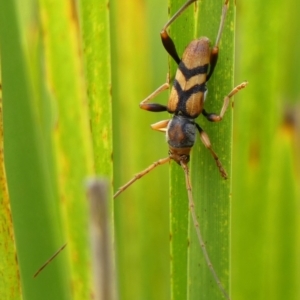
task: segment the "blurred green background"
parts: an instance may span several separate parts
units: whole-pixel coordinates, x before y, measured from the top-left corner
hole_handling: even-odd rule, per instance
[[[159,33],[168,18],[168,2],[156,0],[98,1],[36,0],[12,1],[0,0],[0,29],[2,100],[2,120],[4,124],[4,147],[1,151],[0,252],[0,299],[93,299],[88,224],[88,213],[84,182],[90,175],[99,174],[108,178],[111,188],[110,194],[139,171],[160,158],[166,157],[168,151],[164,135],[151,130],[150,125],[168,117],[139,110],[138,103],[164,82],[168,71],[168,57],[161,44]],[[230,16],[227,26],[235,29],[235,84],[248,80],[249,86],[237,96],[234,104],[232,162],[226,162],[232,169],[230,276],[231,299],[300,299],[299,224],[300,129],[299,40],[299,4],[292,0],[267,2],[237,0],[236,5],[236,24]],[[111,201],[111,220],[115,230],[116,260],[119,299],[171,299],[180,299],[171,293],[169,225],[169,180],[168,165],[164,165],[140,180],[115,202]],[[34,272],[66,241],[69,246],[34,280]],[[200,290],[190,290],[189,299],[205,299]],[[221,153],[220,142],[210,137],[217,153]],[[167,103],[166,91],[155,100],[161,103]],[[226,52],[224,40],[220,46],[220,56]],[[216,190],[218,185],[206,185],[204,190]],[[221,126],[205,122],[205,129]],[[219,20],[219,13],[204,19]],[[208,299],[223,299],[220,292]],[[223,1],[219,0],[214,4],[221,10]],[[222,107],[221,99],[215,99],[216,107]],[[212,160],[208,168],[215,168]],[[184,1],[173,1],[177,6]],[[190,283],[183,281],[184,288]],[[184,16],[180,22],[187,22]]]

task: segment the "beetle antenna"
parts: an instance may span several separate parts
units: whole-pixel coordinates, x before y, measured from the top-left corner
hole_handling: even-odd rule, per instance
[[[160,159],[152,164],[144,170],[137,174],[128,182],[124,185],[120,187],[118,191],[114,194],[113,198],[115,198],[124,191],[132,184],[137,180],[139,179],[151,171],[156,167],[159,165],[165,164],[166,163],[170,161],[170,157],[165,157],[167,158]]]
[[[37,270],[33,277],[36,278],[41,271],[57,256],[62,250],[66,247],[67,243],[65,244],[58,249],[46,262]]]
[[[221,21],[220,23],[218,32],[215,44],[215,47],[217,47],[219,46],[220,38],[221,40],[221,35],[223,31],[225,21],[227,12],[228,10],[229,0],[225,0],[225,2],[222,9]]]
[[[224,296],[227,300],[231,300],[228,294],[222,284],[212,264],[210,259],[203,239],[201,234],[200,225],[197,219],[195,211],[195,206],[192,193],[192,189],[189,177],[189,170],[187,164],[181,162],[181,165],[184,171],[186,184],[186,187],[188,194],[189,205],[190,211],[198,239],[201,248],[206,262],[218,286]]]

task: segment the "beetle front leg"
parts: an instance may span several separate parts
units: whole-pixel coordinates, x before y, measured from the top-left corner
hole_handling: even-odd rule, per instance
[[[208,113],[204,110],[203,109],[202,113],[207,119],[208,120],[212,122],[218,122],[222,120],[227,109],[229,105],[231,98],[242,89],[246,87],[248,83],[247,81],[244,82],[234,88],[233,89],[224,99],[223,106],[222,106],[220,114],[218,115],[214,113]]]
[[[211,143],[209,138],[205,131],[196,123],[196,126],[199,132],[201,141],[210,152],[212,155],[216,163],[218,168],[221,175],[224,179],[227,179],[227,174],[220,161],[217,155],[214,151],[211,146]]]
[[[177,64],[179,64],[181,60],[179,57],[174,43],[170,36],[168,35],[167,30],[167,29],[177,18],[188,6],[194,2],[198,1],[196,0],[188,0],[172,17],[165,25],[160,33],[162,42],[164,47],[171,57],[175,60]]]
[[[158,122],[151,125],[151,128],[158,131],[164,132],[168,131],[167,130],[168,125],[170,121],[169,119],[167,120],[163,120]]]

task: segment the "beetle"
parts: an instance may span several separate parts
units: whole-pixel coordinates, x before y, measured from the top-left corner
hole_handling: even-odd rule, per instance
[[[115,193],[114,199],[135,181],[140,178],[159,165],[166,163],[172,159],[180,165],[187,165],[190,159],[190,152],[195,142],[196,136],[196,131],[198,131],[202,142],[212,155],[223,178],[227,179],[227,174],[214,150],[212,148],[210,140],[207,134],[194,120],[202,113],[210,122],[218,122],[222,120],[232,98],[237,92],[246,87],[247,81],[243,82],[234,88],[224,99],[220,114],[209,113],[203,108],[207,90],[206,84],[212,75],[218,60],[219,44],[224,25],[226,15],[228,8],[229,0],[225,0],[222,11],[221,20],[218,33],[215,44],[211,50],[209,38],[204,37],[191,41],[184,52],[180,60],[174,42],[168,34],[167,29],[186,8],[198,0],[188,0],[165,25],[160,34],[163,45],[166,50],[178,65],[178,68],[167,105],[163,105],[158,103],[147,103],[152,99],[165,90],[170,88],[169,75],[167,78],[167,82],[162,85],[140,103],[140,108],[152,112],[161,112],[166,111],[174,115],[172,119],[160,121],[151,125],[152,128],[159,131],[166,132],[166,136],[169,147],[169,156],[154,163],[142,172],[136,174],[134,178],[124,185]]]
[[[233,96],[248,84],[246,81],[233,88],[231,92],[224,98],[223,105],[219,114],[207,112],[204,108],[204,104],[207,91],[207,81],[211,78],[217,63],[219,51],[219,45],[229,4],[229,0],[225,0],[222,10],[222,14],[216,41],[212,49],[208,37],[201,37],[190,42],[184,51],[181,59],[178,54],[175,45],[167,30],[168,28],[188,6],[198,0],[188,0],[174,15],[165,25],[160,33],[162,42],[165,49],[178,65],[174,80],[167,105],[149,102],[155,97],[163,91],[170,88],[169,75],[167,78],[167,82],[162,85],[140,103],[141,109],[153,112],[167,112],[172,114],[172,118],[167,120],[160,121],[150,126],[154,129],[166,133],[166,138],[169,145],[169,150],[168,157],[158,160],[144,170],[137,174],[114,194],[114,199],[134,182],[145,175],[156,167],[173,160],[183,168],[184,172],[189,201],[189,205],[194,225],[196,229],[197,235],[207,263],[219,287],[226,299],[230,299],[228,295],[220,281],[211,263],[203,240],[201,234],[194,208],[194,204],[189,176],[188,163],[190,159],[190,152],[196,140],[196,133],[199,132],[200,138],[204,145],[209,150],[215,161],[221,175],[225,179],[227,179],[227,174],[214,150],[212,148],[210,140],[205,131],[196,123],[195,119],[201,114],[212,122],[218,122],[222,120]]]

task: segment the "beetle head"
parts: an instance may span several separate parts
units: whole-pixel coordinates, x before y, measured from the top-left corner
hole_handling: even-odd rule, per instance
[[[175,148],[171,146],[169,146],[169,157],[179,164],[180,166],[182,162],[184,164],[186,165],[189,161],[190,159],[190,152],[191,148],[190,147],[186,148]]]

